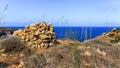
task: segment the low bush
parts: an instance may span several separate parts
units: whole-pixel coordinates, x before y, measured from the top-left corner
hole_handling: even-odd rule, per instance
[[[2,50],[4,52],[19,52],[23,50],[21,49],[23,49],[25,44],[21,41],[20,40],[20,39],[14,36],[3,36],[2,38],[1,36],[0,43],[0,50]]]

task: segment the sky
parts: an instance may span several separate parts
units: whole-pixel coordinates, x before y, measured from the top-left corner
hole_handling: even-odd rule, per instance
[[[0,12],[2,12],[5,5],[8,4],[8,8],[5,12],[6,17],[2,20],[6,23],[0,25],[4,26],[25,26],[32,23],[40,21],[46,21],[47,23],[50,22],[55,26],[120,26],[120,0],[0,0]]]

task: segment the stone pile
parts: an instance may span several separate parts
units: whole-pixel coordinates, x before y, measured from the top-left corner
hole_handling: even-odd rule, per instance
[[[53,29],[52,24],[49,23],[47,26],[46,22],[38,22],[40,23],[36,23],[26,26],[25,29],[21,30],[23,29],[20,29],[16,31],[14,31],[13,36],[17,36],[18,37],[24,42],[25,42],[28,47],[35,48],[44,48],[42,47],[47,48],[55,45],[56,38],[56,34]]]

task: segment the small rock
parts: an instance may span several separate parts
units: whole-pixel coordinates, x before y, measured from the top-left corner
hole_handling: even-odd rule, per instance
[[[38,39],[35,37],[32,39],[35,41]]]
[[[40,43],[38,44],[41,44],[43,40],[40,39],[36,40]]]
[[[38,38],[44,39],[48,39],[50,37],[47,35],[40,35],[40,37]]]
[[[97,49],[97,52],[102,55],[105,56],[106,56],[106,53],[105,52],[100,50],[101,49]]]
[[[21,39],[25,40],[25,36],[22,36]]]
[[[45,45],[44,44],[44,43],[41,43],[40,47],[41,46],[42,49]]]
[[[49,43],[44,43],[45,47],[44,45],[44,48],[48,48],[49,47]]]
[[[54,44],[53,43],[49,43],[49,46],[54,46]]]
[[[25,65],[23,61],[21,61],[18,67],[19,68],[21,68]]]
[[[24,28],[27,29],[31,28],[30,27],[30,25],[28,25]]]
[[[46,22],[43,21],[41,24],[44,26],[42,27],[46,27],[47,26]]]
[[[15,36],[22,33],[24,31],[22,29],[18,29],[20,30],[14,31],[13,36]]]
[[[6,56],[8,55],[6,54],[1,53],[3,54],[1,56],[7,57]]]
[[[88,51],[87,50],[84,54],[84,55],[89,56],[91,56],[91,53]]]

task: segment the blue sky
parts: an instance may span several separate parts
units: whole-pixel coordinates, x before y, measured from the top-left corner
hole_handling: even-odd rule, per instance
[[[0,0],[2,4],[1,3],[1,7],[0,5],[1,9],[4,4],[8,4],[8,10],[6,12],[6,16],[4,20],[5,22],[4,26],[24,26],[28,24],[30,24],[37,21],[41,21],[44,20],[48,22],[53,22],[51,23],[55,26],[120,26],[120,0]]]

